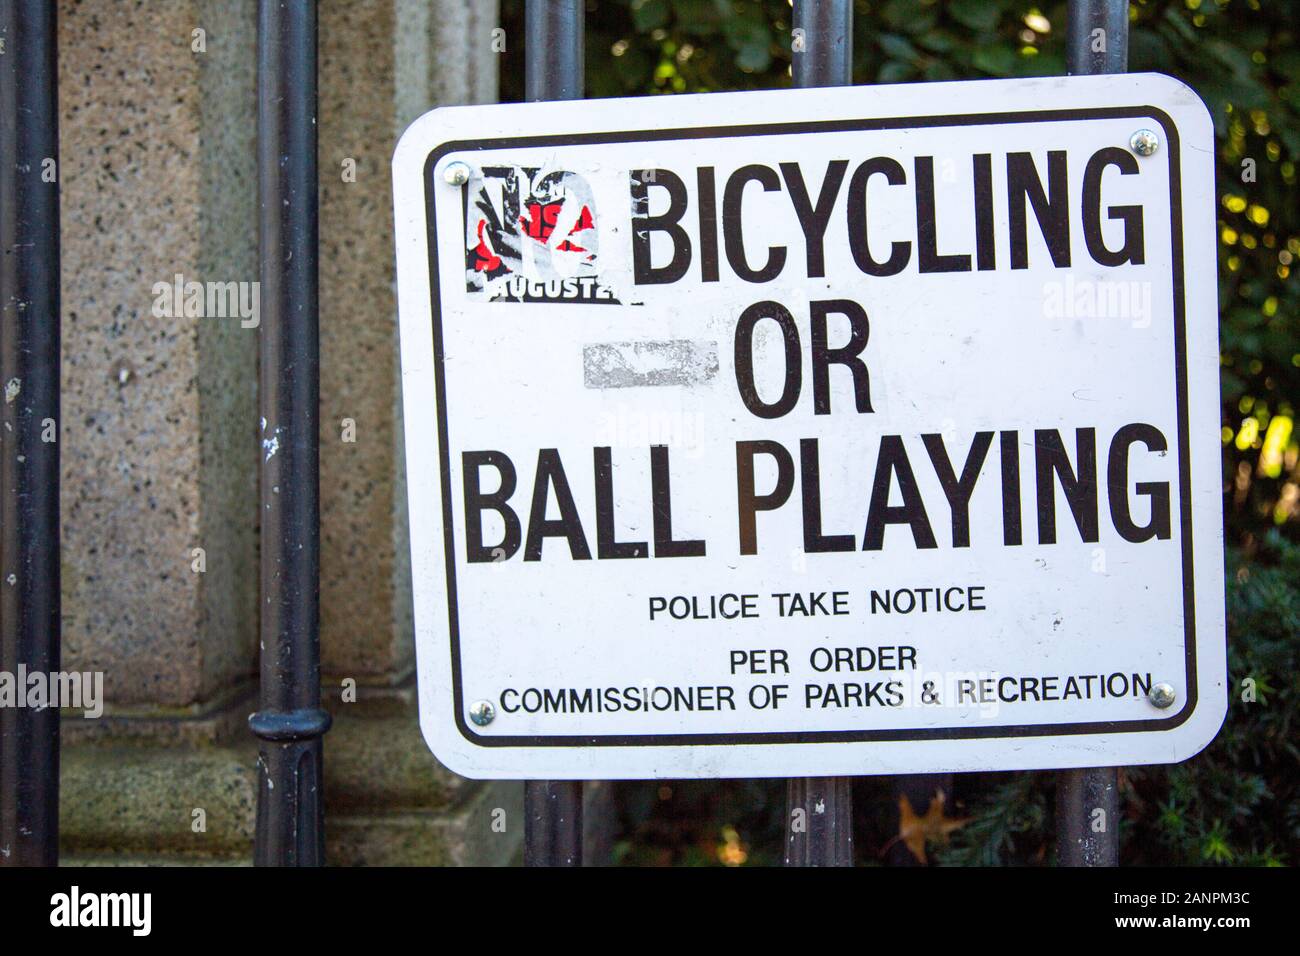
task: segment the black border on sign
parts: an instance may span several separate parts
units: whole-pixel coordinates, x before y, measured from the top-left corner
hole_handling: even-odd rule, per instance
[[[481,747],[550,747],[792,744],[1033,737],[1174,730],[1189,719],[1197,706],[1196,661],[1186,353],[1186,323],[1179,134],[1170,116],[1154,106],[1137,106],[867,119],[855,119],[655,130],[638,130],[466,140],[443,143],[430,153],[424,165],[432,322],[454,715],[455,724],[466,741]],[[1176,714],[1162,719],[919,729],[684,734],[516,736],[480,736],[465,722],[456,582],[448,429],[437,253],[434,166],[449,152],[612,143],[731,138],[797,133],[836,132],[1070,121],[1113,118],[1151,118],[1163,128],[1169,164],[1179,468],[1179,512],[1181,520],[1186,705]]]

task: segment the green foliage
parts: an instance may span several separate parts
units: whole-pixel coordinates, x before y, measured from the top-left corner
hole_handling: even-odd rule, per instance
[[[1225,864],[1295,862],[1300,826],[1295,746],[1288,736],[1297,717],[1297,627],[1300,617],[1300,559],[1282,534],[1294,539],[1300,518],[1300,446],[1291,429],[1300,401],[1300,210],[1295,167],[1300,156],[1300,50],[1296,43],[1296,5],[1290,0],[1136,0],[1131,5],[1129,70],[1165,72],[1193,86],[1211,110],[1217,137],[1220,320],[1226,533],[1235,550],[1228,584],[1234,693],[1225,729],[1208,751],[1180,767],[1136,769],[1123,774],[1125,861]],[[600,97],[788,87],[793,17],[788,0],[588,0],[587,95]],[[855,5],[854,80],[866,84],[1063,74],[1065,69],[1065,0],[858,0]],[[1052,858],[1051,774],[960,777],[959,790],[977,814],[942,858],[949,862],[1034,862]],[[723,830],[765,840],[780,833],[780,801],[765,789],[761,805],[775,817],[754,816],[733,785],[691,785],[691,811],[699,814],[688,837],[710,847]],[[523,0],[502,0],[502,19],[512,43],[502,68],[503,99],[522,99]],[[665,801],[655,798],[627,820],[631,833],[656,828],[652,844],[666,846]],[[1255,679],[1259,702],[1242,704],[1240,680]],[[634,839],[623,850],[631,861],[645,848]],[[702,850],[698,862],[717,862]]]
[[[1300,600],[1300,548],[1273,531],[1250,560],[1238,551],[1230,555],[1227,592],[1228,602],[1230,688],[1227,721],[1213,744],[1193,761],[1169,767],[1136,769],[1130,773],[1129,803],[1137,818],[1155,817],[1158,823],[1128,848],[1133,862],[1224,863],[1259,865],[1300,862],[1300,753],[1294,729],[1300,722]],[[1255,701],[1244,700],[1253,684]]]

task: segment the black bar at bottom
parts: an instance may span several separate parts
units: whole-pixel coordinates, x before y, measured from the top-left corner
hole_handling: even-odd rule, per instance
[[[851,777],[834,777],[830,778],[792,778],[787,781],[787,805],[785,865],[794,867],[853,866]]]
[[[583,784],[577,781],[527,781],[525,785],[525,865],[532,867],[577,867],[582,865],[583,837]]]

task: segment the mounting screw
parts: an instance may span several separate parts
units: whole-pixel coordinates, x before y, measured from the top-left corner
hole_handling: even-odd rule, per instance
[[[1172,706],[1176,699],[1176,692],[1174,686],[1166,682],[1162,682],[1154,685],[1149,692],[1148,697],[1151,704],[1160,709],[1166,709]]]
[[[469,711],[470,717],[473,723],[479,726],[485,726],[493,721],[495,717],[495,708],[491,702],[484,700],[480,700],[471,705]]]
[[[462,162],[457,161],[448,164],[444,169],[443,176],[446,183],[453,186],[461,186],[468,182],[471,176],[471,171],[469,166]]]
[[[1156,152],[1159,146],[1159,139],[1155,132],[1149,129],[1140,129],[1131,136],[1129,143],[1131,150],[1141,156],[1151,156]]]

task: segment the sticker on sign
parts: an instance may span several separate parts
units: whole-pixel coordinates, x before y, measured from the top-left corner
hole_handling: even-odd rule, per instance
[[[402,374],[421,725],[434,754],[453,771],[478,779],[817,776],[1167,763],[1193,756],[1218,732],[1226,706],[1212,128],[1206,109],[1188,87],[1161,75],[1132,75],[768,92],[437,109],[408,128],[394,158]]]

